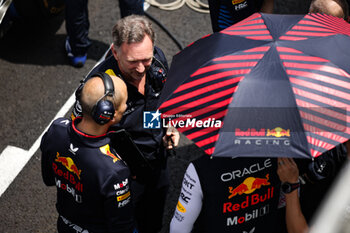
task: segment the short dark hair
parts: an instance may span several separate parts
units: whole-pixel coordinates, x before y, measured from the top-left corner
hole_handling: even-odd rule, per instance
[[[140,42],[144,39],[145,35],[149,36],[154,45],[155,39],[155,34],[151,23],[145,16],[135,15],[131,15],[126,17],[119,20],[113,28],[112,33],[114,46],[119,47],[124,43],[131,43]]]

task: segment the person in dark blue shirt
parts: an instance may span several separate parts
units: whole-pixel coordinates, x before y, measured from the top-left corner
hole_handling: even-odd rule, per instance
[[[83,87],[80,99],[82,106],[83,117],[77,117],[74,121],[64,118],[56,119],[45,134],[42,139],[40,148],[42,152],[42,177],[45,184],[49,186],[57,186],[57,199],[56,208],[59,214],[57,222],[58,232],[70,233],[83,232],[107,232],[130,233],[135,232],[134,213],[130,188],[130,170],[110,145],[111,141],[110,136],[114,133],[108,130],[110,126],[119,122],[126,108],[127,89],[123,81],[116,77],[112,78],[105,74],[99,76],[94,75]]]
[[[274,0],[208,0],[212,27],[214,32],[218,32],[246,18],[256,12],[273,13]]]
[[[280,182],[276,172],[277,168],[277,160],[273,158],[229,158],[211,157],[205,154],[190,163],[184,176],[180,193],[178,200],[170,226],[170,233],[176,233],[203,232],[212,233],[216,232],[224,233],[226,232],[283,233],[284,221],[279,214],[280,186]]]

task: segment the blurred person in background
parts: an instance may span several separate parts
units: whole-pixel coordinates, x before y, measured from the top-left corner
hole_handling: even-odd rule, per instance
[[[246,18],[254,13],[258,12],[269,13],[273,13],[274,4],[274,0],[208,0],[211,20],[213,32],[217,32],[222,30]]]
[[[88,37],[90,24],[89,20],[88,9],[88,0],[65,0],[65,14],[67,37],[65,43],[65,47],[66,51],[70,64],[76,67],[83,67],[86,61],[88,49],[91,45],[91,41]],[[144,0],[119,0],[119,4],[121,15],[121,17],[125,17],[129,15],[134,14],[143,15],[144,13],[143,6]]]
[[[309,13],[320,13],[334,16],[340,18],[342,18],[346,21],[350,20],[349,19],[349,8],[348,1],[346,0],[312,0],[309,9]]]

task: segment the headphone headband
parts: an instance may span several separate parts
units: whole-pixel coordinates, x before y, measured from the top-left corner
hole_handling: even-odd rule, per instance
[[[113,119],[115,111],[113,103],[111,101],[104,99],[107,95],[113,97],[114,93],[114,84],[112,78],[107,74],[103,72],[99,72],[94,74],[90,77],[99,77],[103,80],[105,91],[104,89],[104,94],[96,103],[93,107],[91,114],[96,123],[103,125],[107,123],[111,120]]]
[[[107,73],[103,72],[99,72],[95,74],[90,77],[96,77],[96,76],[101,78],[104,84],[105,89],[104,94],[104,96],[113,96],[114,92],[114,86],[113,82],[111,78]]]

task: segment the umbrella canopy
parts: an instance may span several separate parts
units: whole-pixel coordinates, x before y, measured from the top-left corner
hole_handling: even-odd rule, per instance
[[[170,123],[210,155],[228,157],[286,157],[309,158],[318,156],[350,138],[349,122],[350,92],[350,25],[342,19],[320,14],[296,15],[277,15],[256,13],[244,20],[220,32],[204,37],[190,45],[174,57],[165,86],[160,99],[160,110],[164,123]]]

